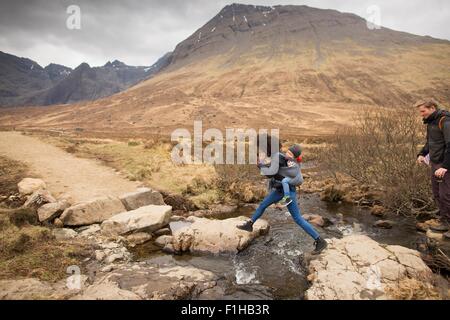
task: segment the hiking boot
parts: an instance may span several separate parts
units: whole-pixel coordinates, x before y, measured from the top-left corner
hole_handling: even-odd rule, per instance
[[[289,205],[292,201],[292,200],[289,196],[285,196],[280,200],[280,204],[285,207]]]
[[[444,223],[441,223],[435,226],[430,226],[430,228],[432,231],[439,232],[446,232],[450,229],[449,228],[448,224]]]
[[[327,242],[321,237],[320,237],[314,242],[315,248],[312,253],[313,255],[317,255],[321,253],[327,246]]]
[[[249,220],[244,223],[245,224],[239,225],[237,227],[238,229],[250,232],[254,231],[253,230],[253,221]]]

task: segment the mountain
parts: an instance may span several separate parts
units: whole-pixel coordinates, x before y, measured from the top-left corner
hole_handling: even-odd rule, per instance
[[[166,55],[151,67],[142,66],[129,66],[117,60],[107,63],[101,67],[91,67],[87,64],[83,63],[75,69],[52,63],[43,68],[31,60],[0,52],[0,106],[46,105],[71,103],[82,101],[93,100],[111,95],[122,91],[144,79],[148,79],[156,72],[165,67]]]
[[[357,15],[303,6],[260,6],[233,4],[225,7],[214,17],[177,46],[165,61],[166,67],[147,80],[141,82],[120,93],[96,101],[49,109],[35,114],[41,126],[52,127],[76,128],[82,127],[87,130],[108,131],[169,133],[176,128],[191,128],[194,120],[202,120],[204,128],[282,128],[283,133],[299,135],[320,135],[333,133],[336,128],[350,124],[351,118],[365,106],[394,108],[400,105],[409,105],[419,98],[432,96],[445,104],[450,99],[450,42],[387,29],[369,29],[365,20]],[[25,121],[19,112],[10,110],[0,121],[4,125],[37,126],[33,113]]]

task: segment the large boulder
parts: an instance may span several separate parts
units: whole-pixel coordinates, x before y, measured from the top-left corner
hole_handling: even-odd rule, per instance
[[[222,220],[217,220],[194,217],[190,217],[185,220],[192,223],[189,225],[181,228],[173,232],[173,249],[177,252],[182,252],[187,251],[199,253],[210,253],[214,254],[225,253],[235,253],[242,250],[248,246],[253,239],[260,235],[267,233],[269,229],[268,223],[264,220],[259,220],[254,224],[252,232],[243,231],[237,228],[237,225],[241,224],[248,218],[242,217],[233,218]]]
[[[338,300],[343,299],[347,300],[374,299],[390,299],[388,292],[397,286],[400,280],[407,278],[421,279],[425,281],[431,277],[432,273],[421,258],[418,251],[399,246],[384,246],[364,235],[351,235],[343,238],[330,240],[328,248],[317,258],[311,261],[309,267],[310,273],[308,279],[313,283],[306,293],[307,300]]]
[[[102,234],[111,236],[128,234],[141,231],[148,232],[152,232],[161,228],[169,224],[172,211],[172,207],[168,206],[148,205],[150,206],[145,206],[138,209],[121,213],[110,218],[102,223]]]
[[[126,211],[126,209],[119,198],[111,196],[99,198],[89,201],[79,203],[68,208],[64,211],[60,218],[66,226],[79,226],[88,225],[96,223],[100,223],[119,213]]]
[[[38,209],[37,211],[40,223],[41,222],[43,222],[52,220],[62,214],[64,210],[68,208],[70,205],[67,201],[63,200],[59,201],[45,204],[39,208]]]
[[[151,205],[165,205],[162,195],[157,191],[155,191],[149,188],[139,188],[136,192],[128,193],[123,195],[119,197],[122,202],[127,210],[134,210],[144,206]]]
[[[20,194],[23,195],[27,195],[32,194],[32,193],[41,189],[46,189],[46,185],[44,181],[40,179],[28,178],[23,178],[18,184],[18,189]]]

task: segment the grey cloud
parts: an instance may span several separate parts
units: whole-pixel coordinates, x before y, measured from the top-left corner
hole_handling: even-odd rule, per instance
[[[43,65],[53,62],[75,67],[82,62],[87,62],[92,65],[101,65],[109,60],[118,59],[132,65],[150,65],[165,53],[174,49],[176,45],[194,32],[215,15],[222,7],[235,1],[187,0],[144,1],[132,0],[61,0],[57,1],[47,0],[16,0],[0,2],[0,50],[17,55],[28,57]],[[335,9],[341,11],[352,12],[365,17],[368,5],[378,5],[381,10],[381,22],[383,26],[422,35],[429,35],[439,38],[450,39],[450,29],[447,25],[450,15],[450,3],[445,0],[431,0],[427,1],[415,0],[405,1],[373,0],[352,0],[340,1],[330,0],[276,1],[260,0],[256,2],[243,0],[242,3],[265,5],[290,4],[304,4],[315,7]],[[68,30],[65,25],[67,17],[66,8],[72,4],[80,5],[82,30]]]

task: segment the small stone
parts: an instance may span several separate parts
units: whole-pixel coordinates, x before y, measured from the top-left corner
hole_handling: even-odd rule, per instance
[[[44,181],[40,179],[28,178],[23,178],[18,184],[18,189],[20,194],[23,195],[28,195],[33,193],[41,189],[46,189],[46,185]]]
[[[37,211],[40,223],[41,222],[49,221],[57,217],[62,214],[63,211],[70,206],[68,202],[64,200],[60,201],[45,204],[40,207]]]
[[[373,226],[378,228],[391,229],[393,227],[394,223],[393,221],[387,220],[379,220],[375,222]]]
[[[62,219],[56,218],[54,221],[54,226],[58,228],[63,228],[64,225],[62,221],[60,220]]]
[[[107,273],[112,271],[114,270],[114,266],[112,265],[108,265],[104,267],[99,271]]]
[[[371,214],[375,216],[381,217],[383,216],[385,212],[385,208],[381,206],[377,205],[376,205],[374,206],[373,206],[371,210]]]
[[[142,244],[150,240],[151,240],[152,236],[151,234],[143,232],[137,232],[139,233],[132,234],[127,236],[126,239],[128,245],[132,247]]]
[[[124,254],[122,253],[115,253],[117,254],[113,254],[109,256],[105,259],[105,263],[110,264],[117,260],[123,260],[124,258]]]
[[[162,248],[166,246],[166,244],[171,243],[173,239],[173,237],[169,235],[162,235],[155,239],[154,244],[157,246]]]
[[[442,241],[443,239],[443,233],[435,232],[431,231],[433,230],[429,230],[427,231],[426,232],[426,236],[431,239],[438,241]]]
[[[429,229],[429,225],[425,224],[427,223],[422,223],[418,222],[417,224],[416,222],[416,229],[419,231],[423,232],[427,232]]]
[[[103,251],[99,250],[96,250],[95,252],[95,256],[96,260],[100,262],[104,259],[106,255]]]
[[[155,237],[158,237],[164,235],[171,235],[171,231],[170,228],[163,228],[158,230],[157,230],[153,233]]]
[[[56,200],[47,190],[37,190],[39,191],[35,191],[32,195],[28,197],[27,201],[24,203],[23,207],[28,208],[38,208],[48,203],[52,203],[57,201]]]
[[[52,232],[56,239],[57,240],[61,241],[62,240],[66,240],[71,239],[77,236],[77,234],[74,230],[65,228],[61,228],[63,229],[54,229]]]

